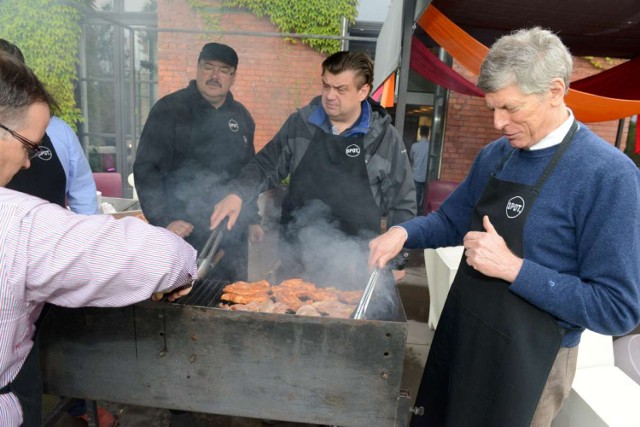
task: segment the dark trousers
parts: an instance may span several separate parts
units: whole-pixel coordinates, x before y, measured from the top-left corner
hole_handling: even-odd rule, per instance
[[[424,198],[424,194],[425,182],[419,182],[414,180],[416,191],[417,213],[417,215],[422,215],[423,210]]]

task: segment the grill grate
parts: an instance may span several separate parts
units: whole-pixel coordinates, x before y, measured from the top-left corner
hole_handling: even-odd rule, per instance
[[[206,307],[214,307],[217,303],[224,287],[229,282],[213,279],[206,279],[203,281],[197,282],[190,293],[186,296],[175,301],[176,304],[183,305],[188,305]]]
[[[397,289],[393,282],[389,282],[381,278],[380,282],[372,296],[370,306],[367,311],[367,319],[372,320],[392,320],[401,319],[404,314]],[[196,283],[189,294],[173,302],[175,304],[186,306],[196,306],[209,308],[216,307],[219,302],[224,288],[230,282],[217,279],[206,279]],[[391,289],[384,290],[385,286]]]

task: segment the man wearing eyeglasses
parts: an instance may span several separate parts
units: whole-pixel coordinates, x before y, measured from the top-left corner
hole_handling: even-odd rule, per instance
[[[0,124],[0,128],[8,132],[24,144],[28,151],[31,165],[28,169],[22,169],[7,183],[6,188],[32,195],[64,207],[68,206],[74,212],[84,214],[95,214],[99,213],[95,184],[91,169],[76,135],[69,125],[60,118],[53,116],[39,145],[25,139],[18,134]],[[14,56],[22,62],[26,63],[23,53],[18,46],[4,39],[0,39],[0,49]],[[84,400],[76,400],[67,412],[74,418],[87,418],[87,410]],[[113,426],[116,421],[113,415],[100,405],[98,411],[101,426]]]
[[[36,196],[64,207],[68,205],[73,212],[85,214],[95,214],[99,212],[96,194],[96,187],[89,164],[76,135],[71,127],[61,119],[53,116],[38,149],[31,160],[31,168],[19,171],[5,187]],[[21,50],[14,44],[4,39],[0,39],[0,49],[11,54],[25,64],[25,59]]]
[[[153,107],[143,129],[134,165],[134,175],[137,193],[145,216],[151,224],[164,227],[184,238],[198,250],[202,250],[210,234],[209,222],[210,208],[228,192],[227,185],[255,155],[254,142],[255,123],[249,111],[240,103],[235,100],[230,90],[235,81],[238,63],[237,53],[228,45],[217,43],[207,43],[203,47],[198,58],[196,76],[186,87],[162,98]],[[241,219],[241,227],[226,235],[220,247],[226,253],[212,273],[216,278],[233,281],[247,279],[248,239],[257,244],[263,235],[255,202]]]
[[[149,298],[155,292],[169,292],[190,282],[197,275],[196,254],[193,248],[173,234],[134,218],[115,219],[107,215],[79,215],[35,197],[4,187],[20,169],[30,167],[32,158],[41,151],[40,144],[50,119],[50,108],[55,102],[31,70],[15,57],[0,49],[0,338],[0,427],[41,426],[42,387],[37,346],[37,321],[46,302],[67,307],[97,306],[110,307],[129,305]],[[187,293],[187,289],[170,294],[170,301]]]

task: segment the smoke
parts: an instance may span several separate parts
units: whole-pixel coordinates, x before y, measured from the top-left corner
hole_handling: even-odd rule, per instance
[[[370,231],[362,231],[354,236],[341,231],[340,222],[332,216],[330,208],[320,201],[314,200],[294,212],[292,223],[285,229],[280,231],[285,233],[280,239],[279,256],[281,263],[279,278],[301,277],[323,287],[333,287],[343,290],[364,290],[373,272],[368,268],[368,242],[377,234]],[[386,318],[395,316],[395,310],[399,308],[397,293],[393,279],[389,271],[383,271],[378,276],[375,293],[372,297],[367,314],[367,318]]]
[[[366,283],[368,274],[367,259],[368,255],[367,244],[369,239],[364,236],[349,236],[340,229],[340,222],[332,217],[330,207],[315,199],[293,212],[291,222],[283,226],[279,249],[279,256],[281,263],[279,276],[284,277],[300,276],[321,286],[328,287],[332,286],[341,289],[362,289]]]

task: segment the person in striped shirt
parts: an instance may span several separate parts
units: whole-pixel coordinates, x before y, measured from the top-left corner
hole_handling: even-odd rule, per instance
[[[30,166],[30,160],[40,152],[39,143],[50,120],[50,108],[55,102],[31,70],[10,54],[0,51],[0,426],[40,426],[42,386],[37,354],[37,321],[46,302],[67,307],[95,306],[108,307],[124,306],[150,298],[154,292],[169,293],[170,301],[188,293],[189,289],[175,290],[190,283],[197,274],[196,251],[182,239],[167,230],[149,225],[135,218],[116,219],[107,215],[79,215],[35,197],[4,188],[16,172]]]

